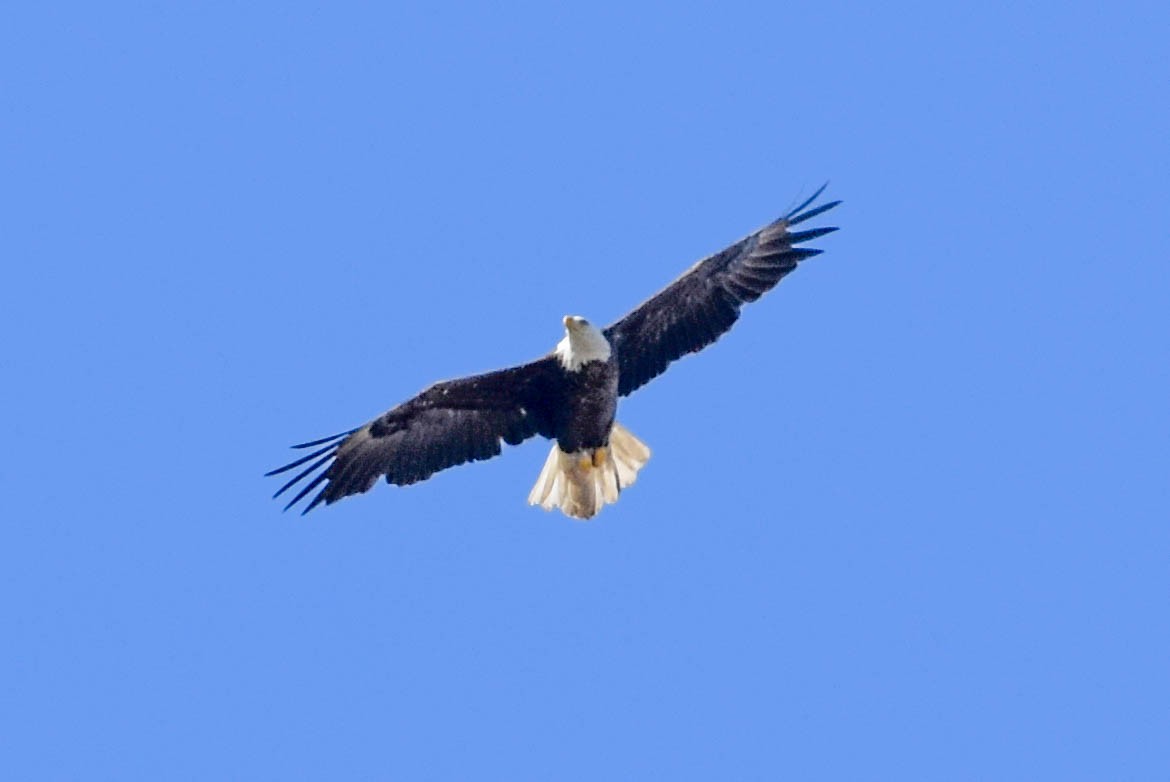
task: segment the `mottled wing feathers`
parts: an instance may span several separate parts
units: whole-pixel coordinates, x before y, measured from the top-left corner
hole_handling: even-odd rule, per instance
[[[301,483],[286,510],[322,486],[303,510],[304,514],[322,502],[329,504],[346,496],[367,491],[384,475],[388,483],[406,485],[424,480],[436,472],[465,462],[492,458],[502,451],[502,443],[517,444],[537,434],[552,436],[552,416],[559,401],[557,397],[559,366],[549,357],[528,364],[491,373],[439,383],[356,430],[296,446],[304,449],[322,446],[306,456],[267,474],[275,475],[303,467],[275,493],[277,497]]]
[[[822,251],[796,246],[836,230],[831,226],[792,233],[791,228],[836,206],[839,200],[809,208],[824,189],[823,185],[808,199],[784,216],[724,250],[699,262],[666,288],[605,330],[605,334],[617,352],[620,371],[619,394],[628,395],[664,371],[671,362],[710,344],[732,327],[743,304],[754,301],[773,287],[803,260],[816,255]]]

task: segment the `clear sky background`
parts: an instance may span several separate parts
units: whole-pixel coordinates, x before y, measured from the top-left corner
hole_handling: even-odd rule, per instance
[[[0,457],[0,766],[4,779],[585,779],[1165,779],[1170,777],[1170,141],[1170,13],[1162,3],[591,4],[25,4],[5,10],[0,43],[3,453]],[[840,232],[816,242],[826,251],[750,308],[726,338],[622,403],[618,417],[655,450],[636,487],[587,525],[524,504],[549,447],[538,440],[407,489],[385,486],[304,517],[281,513],[263,472],[288,460],[287,445],[360,424],[436,380],[531,360],[558,341],[566,312],[609,323],[705,255],[777,216],[828,178]]]

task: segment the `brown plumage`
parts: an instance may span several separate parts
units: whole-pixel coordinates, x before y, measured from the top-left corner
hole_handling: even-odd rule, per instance
[[[737,321],[742,305],[756,300],[804,261],[822,251],[797,246],[836,230],[833,226],[794,232],[790,229],[837,206],[837,200],[810,208],[824,186],[786,215],[690,268],[666,288],[601,332],[579,317],[565,319],[566,337],[554,352],[528,364],[476,376],[440,382],[360,428],[293,447],[315,451],[267,474],[274,476],[306,465],[274,494],[279,496],[319,470],[284,507],[291,507],[324,483],[302,512],[372,488],[379,476],[396,485],[416,483],[447,467],[499,455],[503,443],[516,444],[537,434],[557,441],[529,501],[557,508],[586,519],[629,484],[650,454],[645,445],[619,426],[624,461],[606,463],[604,456],[613,430],[617,397],[626,396],[663,372],[671,362],[713,343]],[[593,462],[608,471],[603,478],[588,473]],[[572,490],[574,500],[558,500]]]

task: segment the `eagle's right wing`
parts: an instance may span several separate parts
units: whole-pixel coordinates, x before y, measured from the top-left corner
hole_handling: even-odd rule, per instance
[[[435,384],[417,396],[359,428],[335,436],[293,446],[298,449],[321,448],[267,474],[273,476],[310,463],[276,492],[276,498],[320,468],[285,507],[286,511],[323,482],[327,482],[302,511],[306,513],[322,502],[330,503],[349,495],[368,491],[382,475],[391,484],[406,485],[426,479],[440,470],[470,461],[488,459],[501,453],[502,443],[517,444],[537,434],[552,438],[561,370],[552,356],[519,367]]]
[[[833,201],[806,210],[824,190],[824,185],[808,199],[784,216],[722,251],[699,262],[669,286],[606,329],[604,333],[617,353],[620,372],[619,395],[628,395],[664,371],[671,362],[710,344],[731,328],[737,319],[742,304],[754,301],[773,287],[802,261],[822,251],[796,246],[834,231],[836,227],[824,227],[792,233],[791,228],[836,206],[840,201]]]

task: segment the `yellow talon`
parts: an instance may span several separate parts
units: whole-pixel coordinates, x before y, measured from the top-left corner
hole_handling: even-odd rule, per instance
[[[607,458],[607,449],[604,447],[599,447],[593,452],[592,463],[594,467],[600,468],[604,466]]]
[[[584,455],[579,461],[579,470],[586,472],[592,467],[593,461],[589,455]]]

